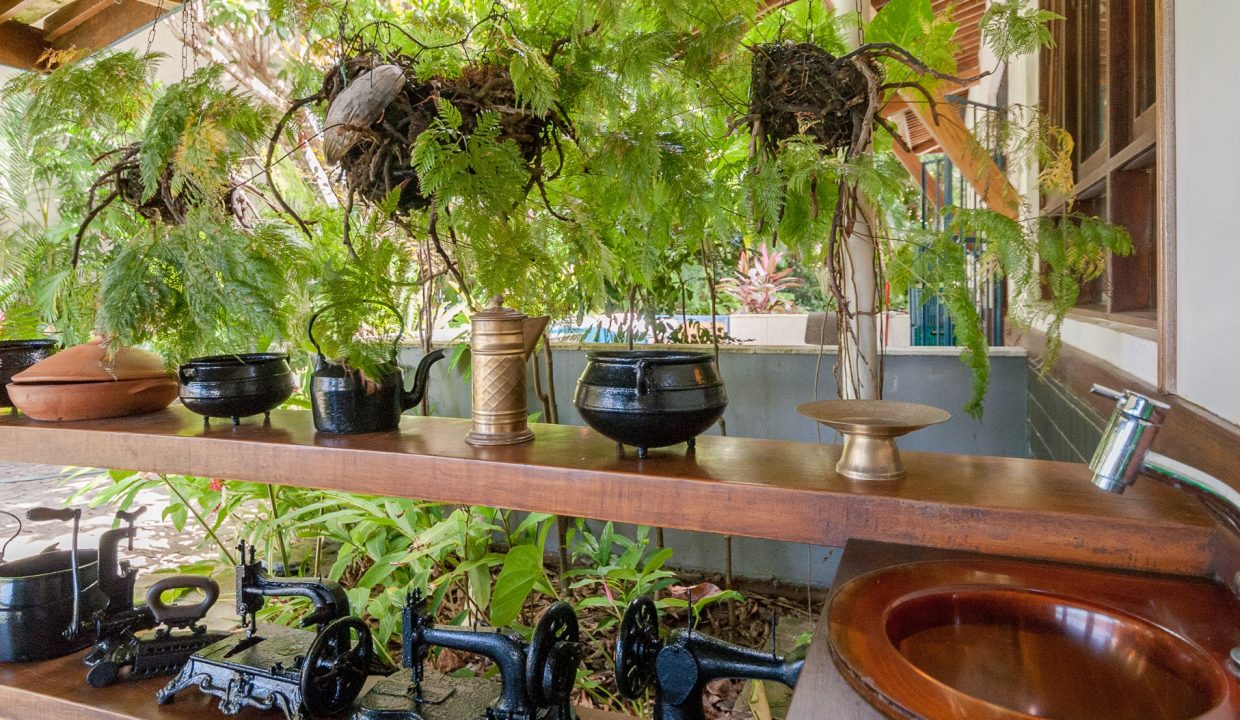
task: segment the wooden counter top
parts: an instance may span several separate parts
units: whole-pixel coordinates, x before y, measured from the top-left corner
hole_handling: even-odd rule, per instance
[[[856,483],[833,473],[840,446],[702,435],[693,455],[683,445],[651,451],[649,460],[638,460],[631,449],[619,456],[614,444],[585,427],[535,424],[536,440],[525,445],[478,449],[463,442],[470,423],[464,419],[405,417],[400,432],[347,436],[317,435],[308,411],[275,411],[268,427],[254,417],[235,428],[223,420],[204,428],[201,417],[176,407],[142,417],[69,423],[43,423],[16,416],[0,416],[0,460],[166,472],[528,510],[692,530],[837,546],[855,538],[1137,569],[1201,575],[1208,573],[1216,527],[1191,500],[1157,483],[1141,483],[1121,497],[1095,490],[1083,465],[1019,459],[904,452],[909,478],[891,483]]]

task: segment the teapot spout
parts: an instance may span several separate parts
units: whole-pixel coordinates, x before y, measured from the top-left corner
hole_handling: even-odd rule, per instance
[[[528,360],[549,322],[549,316],[541,316],[526,319],[523,324],[524,355]]]
[[[414,385],[410,391],[401,393],[401,410],[409,410],[421,402],[429,384],[429,373],[431,365],[445,357],[445,352],[442,348],[429,353],[422,358],[415,371]]]

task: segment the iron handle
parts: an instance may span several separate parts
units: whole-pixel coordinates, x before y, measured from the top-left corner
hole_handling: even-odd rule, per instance
[[[374,305],[386,308],[394,314],[399,324],[399,330],[392,347],[391,358],[394,363],[397,358],[405,330],[405,320],[403,315],[393,304],[380,300],[366,299],[359,302]],[[313,327],[318,318],[327,311],[343,304],[343,300],[331,303],[316,310],[311,317],[307,326],[307,334],[321,364],[326,364],[326,359],[313,333]]]
[[[648,379],[647,375],[649,363],[646,359],[641,359],[636,364],[636,393],[640,396],[647,394],[648,390]]]
[[[26,516],[28,520],[37,522],[53,520],[65,521],[72,520],[80,516],[80,509],[74,508],[63,508],[59,509],[43,507],[36,507],[27,511]]]
[[[200,620],[217,600],[220,592],[219,584],[207,576],[185,575],[164,578],[154,583],[147,592],[146,602],[157,622],[164,623],[190,622]],[[204,596],[203,600],[193,605],[185,604],[168,605],[161,600],[162,593],[175,589],[200,589]]]

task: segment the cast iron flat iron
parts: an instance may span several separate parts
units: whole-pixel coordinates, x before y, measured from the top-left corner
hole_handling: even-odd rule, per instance
[[[160,705],[172,702],[179,691],[196,684],[200,691],[219,698],[219,709],[226,715],[236,714],[244,707],[280,710],[288,720],[301,720],[309,716],[337,715],[352,704],[369,674],[391,673],[391,666],[377,668],[370,630],[360,619],[349,615],[349,602],[339,583],[320,579],[270,579],[255,557],[255,549],[242,541],[237,572],[236,608],[244,629],[194,653],[175,678],[155,695]],[[257,624],[256,614],[264,607],[266,597],[305,596],[315,607],[302,621],[302,629]]]
[[[674,629],[665,640],[660,638],[657,608],[649,597],[639,597],[630,604],[622,620],[615,653],[617,686],[622,694],[636,700],[652,685],[655,692],[654,720],[705,720],[702,698],[707,683],[720,678],[772,680],[794,688],[804,663],[804,657],[781,657],[773,650],[769,653],[742,647],[693,631],[691,627]]]
[[[403,613],[403,662],[405,669],[381,681],[364,696],[351,720],[577,720],[569,700],[582,656],[579,627],[575,613],[569,604],[557,601],[542,614],[529,643],[510,631],[489,628],[477,629],[435,625],[427,611],[426,599],[416,590],[408,595]],[[484,655],[497,665],[501,678],[498,696],[495,681],[479,678],[451,678],[423,666],[432,645]]]
[[[226,633],[210,633],[199,622],[218,598],[220,586],[208,577],[186,575],[163,578],[152,585],[147,594],[145,604],[135,604],[133,599],[137,572],[128,561],[119,559],[118,547],[126,541],[131,552],[136,531],[133,523],[146,509],[141,507],[132,512],[117,512],[116,517],[126,523],[124,527],[107,530],[101,536],[99,546],[99,586],[108,603],[93,615],[94,646],[83,660],[89,668],[86,678],[91,687],[106,687],[124,675],[133,680],[178,672],[192,653],[225,637]],[[200,602],[188,605],[167,605],[160,599],[164,592],[179,589],[198,589],[204,596]]]

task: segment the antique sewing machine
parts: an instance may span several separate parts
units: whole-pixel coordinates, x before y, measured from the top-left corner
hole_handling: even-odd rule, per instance
[[[377,667],[370,631],[360,619],[349,615],[349,604],[343,589],[335,582],[318,579],[271,579],[255,558],[255,549],[242,542],[237,570],[236,602],[243,629],[194,653],[175,678],[156,694],[159,704],[171,703],[178,692],[194,684],[200,691],[220,698],[219,708],[226,715],[236,714],[244,707],[281,710],[288,720],[339,714],[352,704],[368,675],[392,671],[390,667]],[[257,624],[256,614],[264,607],[267,597],[306,597],[315,607],[301,622],[302,629]]]
[[[516,634],[499,629],[476,629],[435,625],[427,611],[426,599],[416,590],[407,596],[403,617],[403,662],[405,669],[381,681],[363,697],[352,720],[577,720],[569,701],[581,656],[579,629],[575,613],[567,603],[556,602],[543,613],[528,644]],[[492,680],[477,678],[451,678],[423,666],[432,645],[484,655],[497,665],[501,679],[498,689]]]
[[[804,663],[804,657],[781,657],[774,652],[767,653],[742,647],[693,631],[691,627],[673,630],[665,640],[660,638],[658,615],[654,602],[648,597],[641,597],[631,602],[622,620],[615,655],[617,684],[622,694],[635,700],[652,684],[655,691],[655,720],[705,720],[702,697],[706,685],[719,677],[777,681],[794,688]]]
[[[116,517],[126,523],[124,527],[107,530],[101,535],[98,552],[99,587],[106,598],[106,605],[93,615],[94,646],[83,660],[88,667],[87,682],[93,687],[104,687],[116,681],[127,667],[126,676],[134,679],[151,677],[177,672],[193,652],[225,637],[225,633],[210,633],[199,623],[218,597],[220,588],[211,578],[199,576],[172,576],[157,581],[148,591],[145,604],[135,605],[133,599],[137,570],[119,558],[119,545],[125,541],[132,552],[135,533],[134,521],[146,510],[140,507],[132,512],[117,512]],[[165,591],[197,588],[204,596],[200,602],[190,605],[165,605],[161,598]]]

